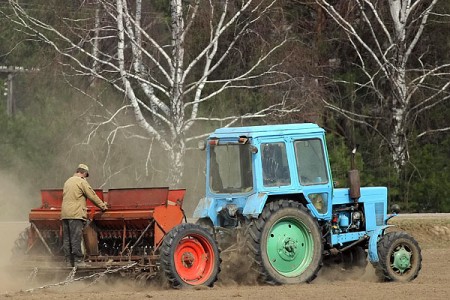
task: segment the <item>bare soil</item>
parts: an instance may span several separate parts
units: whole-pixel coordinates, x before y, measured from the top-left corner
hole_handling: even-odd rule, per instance
[[[398,226],[395,230],[401,229],[407,231],[417,239],[422,249],[423,260],[422,269],[417,279],[408,283],[393,283],[379,282],[371,265],[367,266],[364,274],[353,274],[345,272],[337,266],[332,268],[322,269],[318,277],[312,283],[295,285],[273,286],[243,283],[238,279],[228,276],[229,272],[222,272],[219,280],[213,288],[207,288],[203,287],[179,290],[161,288],[156,282],[143,287],[130,280],[104,280],[91,284],[84,282],[78,282],[63,286],[40,288],[46,286],[13,277],[11,271],[7,269],[8,261],[4,258],[8,257],[14,240],[27,223],[0,223],[1,248],[0,275],[0,299],[44,299],[48,300],[61,299],[103,299],[107,300],[126,299],[221,299],[235,298],[250,299],[397,299],[450,299],[450,217],[446,215],[408,215],[392,219],[392,223]]]

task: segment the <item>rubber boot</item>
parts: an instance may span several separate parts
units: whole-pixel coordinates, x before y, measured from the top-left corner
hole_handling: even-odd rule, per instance
[[[76,260],[75,263],[75,267],[79,268],[83,268],[91,266],[84,261],[84,260]]]

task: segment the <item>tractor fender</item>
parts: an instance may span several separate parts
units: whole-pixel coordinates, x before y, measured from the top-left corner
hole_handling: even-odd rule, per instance
[[[261,193],[256,193],[249,196],[246,201],[245,205],[243,209],[243,215],[251,217],[256,218],[260,215],[266,203],[268,197],[268,193],[264,193],[260,192]]]
[[[217,201],[213,198],[208,197],[205,197],[201,198],[193,214],[193,218],[197,219],[201,219],[206,218],[210,219],[215,226],[219,226],[218,220]]]
[[[202,198],[201,198],[194,211],[193,216],[195,218],[200,218],[209,217],[209,210],[210,210],[212,205],[212,201],[210,198],[204,197]]]
[[[369,241],[368,250],[368,258],[371,263],[377,263],[379,260],[377,246],[378,241],[380,236],[385,229],[395,225],[383,225],[385,226],[381,226],[374,230],[370,237]]]

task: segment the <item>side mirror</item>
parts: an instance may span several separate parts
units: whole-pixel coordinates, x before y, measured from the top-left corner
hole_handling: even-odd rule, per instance
[[[198,143],[198,149],[203,151],[204,150],[206,149],[206,144],[205,140],[199,140]]]
[[[397,204],[393,204],[392,206],[391,204],[391,209],[392,213],[397,214],[400,212],[400,206]]]

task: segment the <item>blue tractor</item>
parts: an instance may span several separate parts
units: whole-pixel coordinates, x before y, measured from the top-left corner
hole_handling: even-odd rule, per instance
[[[365,267],[368,259],[373,265],[381,279],[388,281],[410,281],[416,278],[421,268],[421,250],[416,240],[405,232],[389,230],[387,222],[395,214],[387,215],[387,187],[360,187],[358,171],[353,168],[349,172],[349,188],[334,188],[325,139],[325,131],[314,123],[296,124],[222,128],[215,130],[201,146],[206,150],[206,194],[195,209],[194,216],[200,224],[210,229],[216,236],[222,248],[239,246],[251,257],[252,269],[256,270],[261,281],[278,284],[290,284],[313,281],[324,262],[338,261],[347,266]]]

